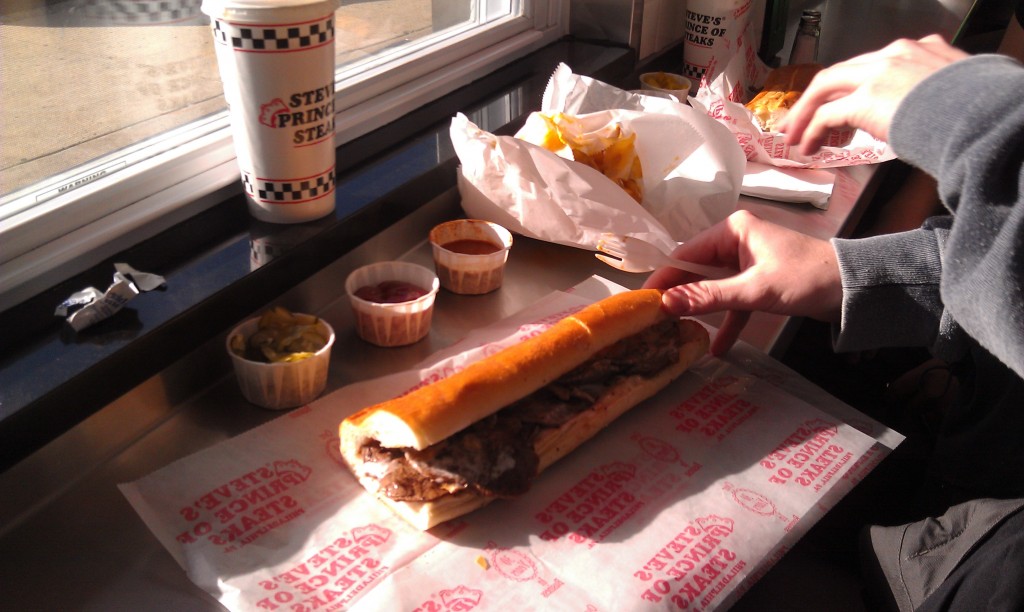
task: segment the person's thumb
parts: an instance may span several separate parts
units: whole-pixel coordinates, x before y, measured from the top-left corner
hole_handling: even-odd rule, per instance
[[[662,298],[663,307],[668,311],[677,316],[692,316],[728,310],[750,310],[752,305],[744,303],[741,297],[742,280],[739,275],[727,279],[698,281],[670,288],[665,291]]]

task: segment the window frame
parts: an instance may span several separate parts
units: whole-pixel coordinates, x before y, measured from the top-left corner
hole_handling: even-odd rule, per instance
[[[225,110],[77,167],[0,199],[0,308],[1,312],[208,207],[242,191],[227,117]],[[442,40],[431,45],[424,44],[388,64],[378,59],[352,67],[341,66],[336,73],[335,147],[356,139],[510,62],[559,39],[567,33],[569,2],[562,0],[513,0],[513,9],[521,8],[520,14],[473,27],[452,27],[432,38]]]

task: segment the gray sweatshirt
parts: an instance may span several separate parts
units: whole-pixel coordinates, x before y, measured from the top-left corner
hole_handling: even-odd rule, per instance
[[[1024,494],[1024,320],[1024,67],[1003,56],[980,55],[955,63],[918,84],[898,109],[890,130],[890,144],[902,159],[937,177],[940,198],[951,215],[930,219],[918,230],[857,240],[834,240],[844,286],[842,319],[833,336],[836,350],[859,350],[889,346],[921,346],[930,348],[935,355],[960,366],[965,386],[956,410],[948,415],[937,445],[936,468],[947,483],[983,494]]]

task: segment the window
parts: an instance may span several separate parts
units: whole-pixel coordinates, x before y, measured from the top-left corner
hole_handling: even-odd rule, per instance
[[[240,188],[208,18],[199,11],[201,0],[13,0],[0,7],[0,274],[0,311],[158,230],[193,207],[213,203],[216,190]],[[336,19],[336,144],[355,138],[497,67],[561,37],[566,20],[561,0],[341,0]]]

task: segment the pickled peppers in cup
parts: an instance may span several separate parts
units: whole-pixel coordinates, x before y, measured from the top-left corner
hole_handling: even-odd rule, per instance
[[[312,315],[292,313],[283,307],[275,307],[260,316],[257,330],[246,339],[241,334],[231,337],[230,348],[235,354],[247,360],[268,363],[285,363],[298,361],[309,358],[326,345],[328,339],[322,334],[322,330],[318,325],[319,319]]]

